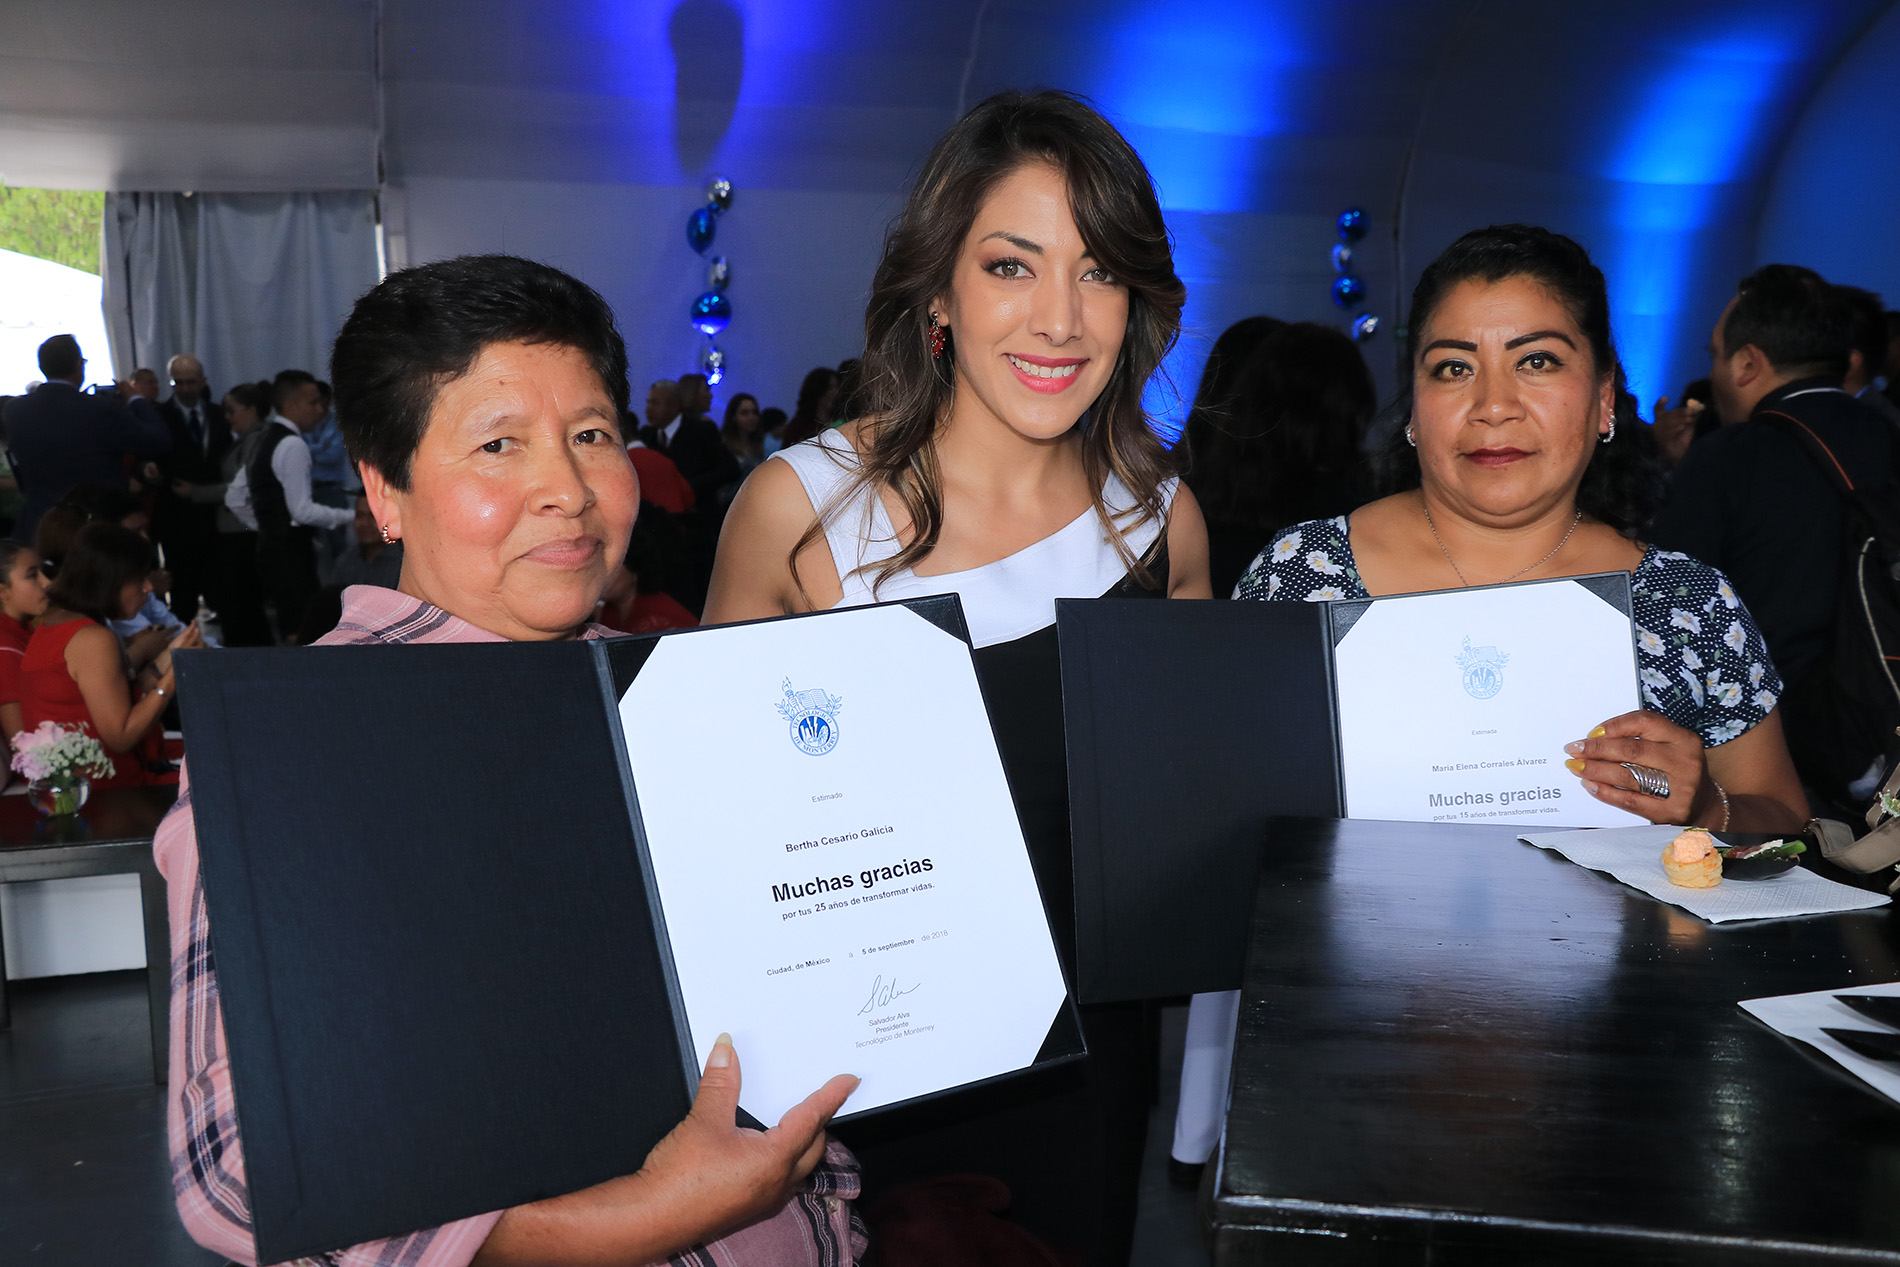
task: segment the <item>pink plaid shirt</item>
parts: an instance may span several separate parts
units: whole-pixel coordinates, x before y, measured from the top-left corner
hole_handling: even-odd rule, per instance
[[[167,879],[172,952],[168,1130],[176,1204],[186,1229],[199,1244],[240,1264],[256,1263],[242,1151],[237,1127],[216,972],[212,957],[188,776],[181,775],[179,800],[158,830],[155,846],[158,867]],[[856,1160],[841,1144],[831,1142],[825,1157],[789,1203],[775,1215],[712,1243],[694,1247],[668,1260],[679,1267],[843,1267],[861,1256],[867,1241],[853,1204],[860,1190]],[[396,591],[361,585],[345,590],[343,620],[322,644],[492,642],[504,639]],[[333,1267],[467,1267],[502,1214],[497,1212],[344,1249],[305,1262]],[[582,636],[607,637],[612,631],[593,624]]]

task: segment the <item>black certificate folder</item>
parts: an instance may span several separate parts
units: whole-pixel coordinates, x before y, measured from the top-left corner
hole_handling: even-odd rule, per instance
[[[631,1172],[689,1109],[699,1066],[617,703],[626,685],[664,665],[663,644],[717,630],[584,643],[431,645],[215,652],[181,659],[190,783],[260,1262],[285,1261],[560,1194]],[[1082,1048],[1065,990],[1035,1063],[1073,1058]],[[904,605],[959,640],[966,634],[952,597]],[[871,701],[852,696],[839,716],[845,743],[866,738]],[[748,1084],[770,1062],[733,1026]],[[786,743],[788,722],[774,712],[766,724]],[[734,771],[733,796],[745,796],[746,771]],[[906,979],[881,986],[887,996],[914,988]],[[725,771],[721,752],[708,752],[706,768]],[[772,624],[834,619],[826,613]]]
[[[1057,603],[1075,872],[1078,999],[1090,1003],[1238,988],[1257,883],[1259,844],[1268,819],[1277,814],[1340,817],[1345,803],[1336,741],[1327,605],[1306,603],[1062,600]]]
[[[1078,999],[1090,1003],[1239,988],[1266,824],[1274,816],[1428,818],[1431,812],[1363,813],[1396,771],[1380,763],[1353,785],[1351,750],[1342,740],[1342,697],[1362,683],[1343,675],[1340,646],[1374,607],[1441,598],[1473,611],[1503,603],[1523,613],[1559,594],[1601,620],[1606,703],[1569,737],[1610,716],[1638,707],[1628,574],[1612,573],[1448,592],[1327,602],[1131,602],[1063,599],[1057,603],[1075,865]],[[1395,691],[1411,693],[1415,682],[1464,683],[1464,698],[1539,699],[1540,680],[1525,677],[1532,647],[1514,644],[1518,662],[1485,643],[1483,621],[1473,618],[1478,644],[1421,640],[1398,647],[1390,664]],[[1564,755],[1555,743],[1543,754],[1548,772]],[[1575,784],[1561,775],[1532,782]],[[1425,741],[1407,726],[1404,742]]]

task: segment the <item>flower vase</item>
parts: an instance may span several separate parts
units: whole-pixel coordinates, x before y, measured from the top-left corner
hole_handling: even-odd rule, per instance
[[[55,776],[31,780],[28,785],[28,799],[41,814],[54,818],[75,816],[86,803],[89,796],[90,782],[88,776],[78,774],[63,777]]]

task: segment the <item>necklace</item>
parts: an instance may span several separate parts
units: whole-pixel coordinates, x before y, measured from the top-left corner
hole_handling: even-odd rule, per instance
[[[1571,525],[1557,545],[1547,554],[1532,564],[1494,583],[1505,584],[1543,565],[1560,552],[1570,539],[1581,520],[1583,511],[1579,508],[1576,512]],[[1436,529],[1428,505],[1422,503],[1427,524],[1444,557],[1460,580],[1462,586],[1469,588],[1471,584],[1453,559]]]

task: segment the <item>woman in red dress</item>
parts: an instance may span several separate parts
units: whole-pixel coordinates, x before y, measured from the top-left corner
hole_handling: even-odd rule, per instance
[[[175,690],[170,651],[202,645],[195,624],[187,627],[153,663],[158,676],[155,687],[134,701],[121,646],[104,621],[132,617],[144,600],[154,562],[151,544],[138,533],[114,523],[94,523],[82,529],[47,593],[47,606],[24,652],[20,674],[22,724],[28,730],[46,721],[81,727],[100,740],[115,768],[111,776],[92,780],[95,788],[177,782],[177,773],[155,773],[145,763],[160,756],[162,714]]]
[[[20,674],[23,656],[31,636],[30,623],[43,614],[47,606],[47,585],[39,557],[33,549],[11,540],[0,540],[0,728],[8,742],[24,728],[20,703]]]

